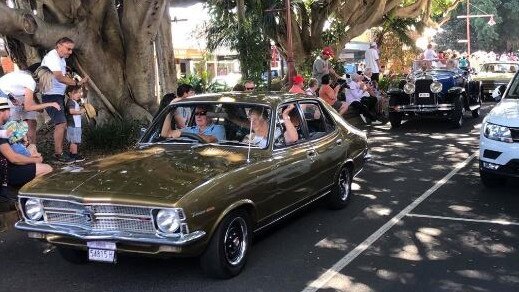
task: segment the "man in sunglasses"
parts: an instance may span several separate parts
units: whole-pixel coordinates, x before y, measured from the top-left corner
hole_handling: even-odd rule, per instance
[[[225,132],[225,128],[221,125],[217,125],[213,124],[211,119],[208,115],[208,108],[204,106],[197,106],[193,114],[195,117],[195,125],[191,126],[178,130],[171,130],[171,118],[166,118],[163,128],[161,132],[161,136],[167,138],[179,138],[183,132],[196,134],[208,143],[212,143],[216,142],[220,140],[226,140]]]
[[[44,108],[55,126],[54,131],[54,141],[55,159],[60,162],[67,163],[75,162],[73,159],[63,152],[63,142],[67,124],[66,123],[64,100],[65,96],[65,90],[67,86],[76,86],[81,85],[88,81],[88,77],[84,78],[80,81],[67,76],[66,65],[65,59],[69,57],[72,53],[74,48],[74,43],[70,38],[64,37],[56,41],[56,47],[45,55],[40,65],[50,69],[54,75],[52,82],[52,86],[44,92],[42,92],[42,103],[58,103],[60,110],[53,107]]]
[[[244,83],[245,91],[248,92],[255,90],[255,85],[253,81],[251,80],[249,80]]]

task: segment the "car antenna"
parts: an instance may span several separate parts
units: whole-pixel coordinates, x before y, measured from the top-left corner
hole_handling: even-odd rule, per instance
[[[252,135],[252,119],[250,117],[250,109],[249,111],[249,119],[250,121],[249,130],[250,128],[249,133],[248,145],[247,158],[247,163],[250,163],[250,153],[251,149]]]

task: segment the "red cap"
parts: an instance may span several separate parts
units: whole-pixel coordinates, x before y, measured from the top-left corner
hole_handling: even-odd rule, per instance
[[[296,84],[300,84],[304,83],[304,78],[300,75],[296,75],[296,76],[292,78],[293,83]]]
[[[334,54],[334,52],[332,48],[327,46],[328,47],[324,47],[322,51],[323,56],[324,55],[333,56]]]

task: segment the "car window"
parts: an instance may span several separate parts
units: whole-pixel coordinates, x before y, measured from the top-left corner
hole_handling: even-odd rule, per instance
[[[324,136],[328,133],[332,132],[335,128],[335,124],[332,119],[330,115],[326,112],[318,102],[314,101],[306,101],[304,102],[300,102],[300,105],[303,111],[306,123],[308,130],[309,139],[312,140],[317,139]]]
[[[269,139],[271,109],[263,105],[230,103],[201,103],[192,102],[188,103],[171,104],[157,119],[140,141],[144,143],[188,144],[199,144],[210,143],[225,146],[248,147],[267,148]]]
[[[302,143],[308,140],[307,139],[305,120],[302,117],[302,110],[296,101],[280,105],[276,112],[276,119],[274,135],[274,148],[282,148],[288,146]]]

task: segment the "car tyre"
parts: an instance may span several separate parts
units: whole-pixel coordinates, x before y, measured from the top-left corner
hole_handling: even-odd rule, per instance
[[[453,127],[457,128],[461,128],[463,124],[463,121],[465,110],[463,103],[463,99],[460,95],[460,97],[456,98],[454,102],[454,106],[455,106],[454,110],[453,110],[451,119],[453,124]]]
[[[248,213],[244,211],[234,211],[225,216],[216,229],[207,248],[202,255],[200,259],[201,267],[208,276],[220,279],[227,279],[238,275],[244,267],[246,262],[252,238],[250,226],[250,217]]]
[[[87,256],[87,252],[83,250],[74,249],[66,247],[57,247],[58,252],[62,258],[69,262],[69,263],[76,264],[86,264],[88,261]]]
[[[352,193],[351,187],[352,181],[352,174],[350,168],[346,167],[343,167],[340,172],[338,176],[330,194],[328,198],[328,207],[335,210],[342,209],[347,206],[350,200]]]
[[[389,121],[391,125],[392,128],[398,128],[401,126],[402,120],[402,113],[399,113],[389,112],[388,118],[389,116]]]
[[[494,174],[481,171],[480,172],[480,177],[482,182],[485,187],[490,188],[495,188],[504,185],[506,182],[506,178]]]

